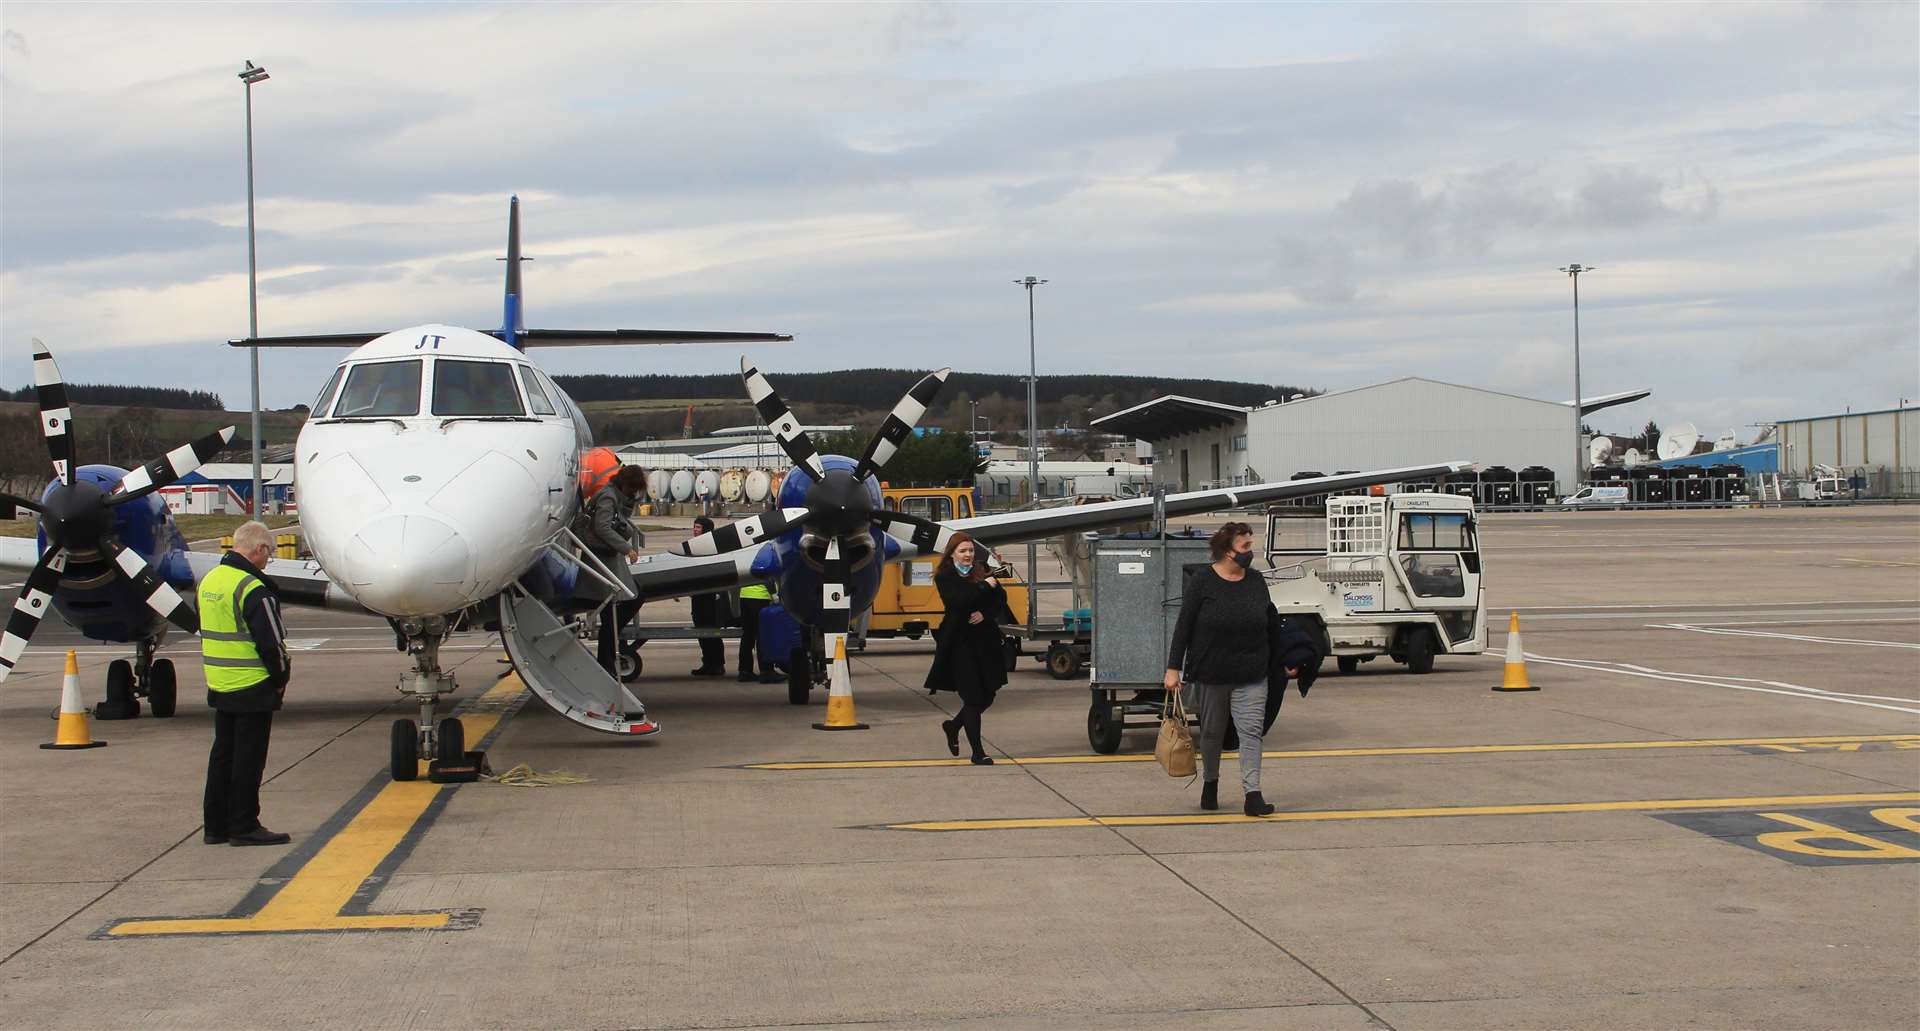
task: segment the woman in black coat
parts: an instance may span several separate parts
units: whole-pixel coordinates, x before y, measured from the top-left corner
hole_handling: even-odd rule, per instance
[[[972,751],[972,763],[991,766],[993,759],[984,752],[981,736],[981,714],[992,705],[997,690],[1007,682],[1000,624],[1011,621],[1005,590],[986,570],[986,556],[970,537],[956,533],[947,547],[933,581],[944,605],[943,621],[935,633],[936,653],[925,683],[929,691],[950,690],[958,693],[963,705],[954,718],[941,723],[951,755],[959,755],[959,733],[964,728]]]

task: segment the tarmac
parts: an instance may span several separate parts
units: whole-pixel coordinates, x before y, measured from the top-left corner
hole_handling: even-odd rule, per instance
[[[1269,820],[1241,818],[1235,763],[1226,761],[1221,814],[1198,811],[1198,785],[1167,777],[1151,759],[1152,733],[1129,734],[1118,756],[1095,756],[1086,739],[1087,688],[1024,661],[984,721],[994,767],[949,759],[938,726],[955,701],[921,690],[930,643],[878,640],[852,662],[861,732],[815,732],[822,705],[788,706],[783,686],[691,679],[692,643],[650,642],[640,691],[665,732],[636,742],[591,734],[528,702],[486,635],[457,638],[444,654],[459,676],[470,741],[490,728],[489,762],[588,778],[549,786],[391,784],[385,770],[389,722],[412,714],[393,688],[403,664],[383,623],[357,614],[289,611],[297,672],[275,727],[262,815],[293,847],[240,849],[200,843],[199,802],[210,725],[192,639],[170,641],[182,684],[178,717],[92,724],[105,749],[47,752],[65,647],[78,648],[86,697],[98,700],[106,662],[125,654],[49,623],[0,698],[0,1025],[8,1027],[1120,1028],[1915,1027],[1920,1008],[1920,507],[1486,515],[1480,523],[1495,633],[1488,655],[1442,658],[1427,677],[1380,659],[1289,699],[1265,748]],[[1519,612],[1534,693],[1498,694],[1508,611]],[[680,603],[647,606],[648,622],[683,617]]]

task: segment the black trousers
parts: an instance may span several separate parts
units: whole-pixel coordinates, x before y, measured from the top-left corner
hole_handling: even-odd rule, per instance
[[[236,713],[216,710],[214,738],[209,758],[208,773],[203,802],[203,820],[206,832],[228,835],[246,833],[259,828],[259,792],[269,746],[273,713],[269,711]]]
[[[690,599],[692,620],[695,627],[717,627],[721,625],[720,610],[726,601],[721,595],[715,594],[695,595]],[[701,655],[700,668],[707,671],[724,672],[724,640],[715,636],[698,638]]]
[[[771,602],[767,599],[748,598],[740,598],[742,624],[738,659],[738,671],[742,674],[752,673],[755,669],[755,653],[758,641],[758,631],[761,613]],[[769,674],[773,663],[788,661],[789,656],[768,656],[763,650],[759,657],[758,673]]]
[[[597,661],[610,676],[618,680],[617,657],[621,629],[631,621],[640,607],[638,602],[615,602],[602,608],[600,631],[598,637]]]

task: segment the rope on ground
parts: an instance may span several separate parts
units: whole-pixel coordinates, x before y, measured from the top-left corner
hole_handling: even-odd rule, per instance
[[[592,783],[593,778],[562,770],[555,770],[542,773],[535,770],[527,763],[520,763],[502,773],[484,775],[484,780],[510,786],[535,787]]]

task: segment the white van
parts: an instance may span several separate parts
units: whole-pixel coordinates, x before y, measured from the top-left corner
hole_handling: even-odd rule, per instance
[[[1563,498],[1560,503],[1564,506],[1623,505],[1631,501],[1629,488],[1625,486],[1588,486],[1580,489],[1574,495]]]

